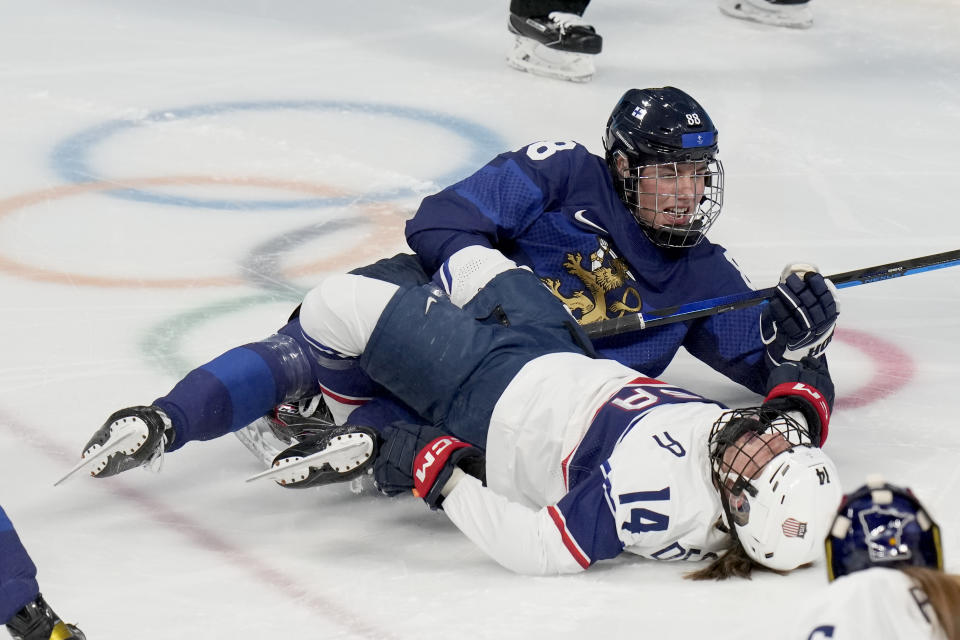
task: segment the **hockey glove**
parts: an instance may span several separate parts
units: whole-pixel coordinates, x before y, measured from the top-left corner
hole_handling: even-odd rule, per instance
[[[769,374],[767,387],[768,393],[762,406],[784,412],[798,411],[803,415],[809,429],[812,443],[821,447],[827,438],[830,416],[834,399],[834,386],[825,362],[821,359],[809,357],[798,363],[789,362],[779,365]]]
[[[419,451],[414,461],[413,473],[414,485],[413,494],[421,498],[433,509],[440,508],[444,496],[442,491],[457,467],[469,468],[474,466],[478,459],[482,459],[482,453],[471,445],[453,436],[443,435],[434,439]]]
[[[760,321],[761,338],[766,346],[767,355],[774,364],[780,364],[785,361],[798,361],[809,356],[817,357],[822,354],[831,340],[839,313],[839,308],[834,285],[826,279],[811,265],[796,264],[785,267],[775,298],[762,310]]]
[[[433,426],[396,422],[383,429],[380,452],[374,464],[374,478],[380,491],[388,495],[394,495],[413,490],[426,499],[430,491],[421,493],[414,478],[414,470],[424,449],[438,440],[449,436]],[[436,484],[440,469],[448,464],[450,468],[444,475],[443,482],[437,488],[436,495],[430,495],[436,504],[427,503],[435,508],[441,499],[439,491],[452,473],[454,466],[459,464],[469,475],[485,480],[485,460],[480,450],[452,438],[460,443],[459,447],[441,452],[446,455],[441,462],[434,453],[434,462],[424,469],[424,481],[418,484],[425,485],[428,470],[433,474],[431,488]]]

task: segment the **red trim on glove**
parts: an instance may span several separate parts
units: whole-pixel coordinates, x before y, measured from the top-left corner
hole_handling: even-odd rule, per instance
[[[415,458],[413,467],[414,495],[421,498],[428,495],[441,472],[454,451],[471,445],[452,436],[441,436],[433,440],[420,450]]]
[[[823,394],[814,387],[800,382],[788,382],[779,384],[772,389],[765,398],[765,402],[778,397],[790,396],[799,398],[813,407],[816,411],[820,420],[820,447],[824,443],[827,437],[830,417],[830,408]]]

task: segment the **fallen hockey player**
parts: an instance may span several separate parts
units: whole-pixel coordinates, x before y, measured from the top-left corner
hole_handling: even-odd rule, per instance
[[[408,406],[415,421],[398,420],[379,431],[355,422],[316,433],[279,455],[266,475],[287,486],[315,486],[348,479],[371,470],[380,489],[390,494],[411,489],[433,508],[441,508],[466,535],[503,566],[522,573],[548,574],[576,572],[626,551],[651,559],[715,560],[696,577],[748,576],[754,564],[785,572],[815,560],[841,494],[835,466],[818,446],[826,439],[833,389],[819,361],[812,358],[774,368],[764,406],[733,411],[692,393],[649,378],[614,361],[592,357],[592,348],[576,322],[535,276],[491,249],[471,246],[454,255],[444,267],[446,292],[431,286],[404,287],[357,275],[331,276],[306,296],[300,316],[304,337],[323,358],[356,359],[366,373]],[[190,441],[229,433],[229,422],[220,421],[218,434],[204,417],[152,406],[124,409],[113,414],[84,448],[84,463],[95,477],[105,477],[141,465]],[[190,411],[217,411],[202,395],[190,399]]]

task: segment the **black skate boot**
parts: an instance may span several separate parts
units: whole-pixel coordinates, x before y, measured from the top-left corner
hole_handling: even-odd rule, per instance
[[[322,394],[318,394],[295,402],[283,403],[275,407],[272,413],[267,416],[269,420],[272,431],[277,438],[291,444],[296,441],[301,441],[307,437],[324,432],[336,426],[331,413],[323,399]]]
[[[369,472],[376,457],[380,440],[374,429],[352,425],[344,425],[306,436],[302,441],[286,449],[275,458],[271,468],[248,479],[270,478],[283,486],[291,488],[305,488],[352,480]]]
[[[336,427],[331,414],[321,395],[317,394],[297,401],[281,403],[270,412],[234,433],[237,439],[267,467],[271,467],[275,458],[286,448],[311,435],[315,435]]]
[[[602,40],[593,27],[584,23],[576,14],[553,12],[546,17],[526,18],[511,14],[508,27],[515,36],[515,42],[506,59],[507,64],[516,69],[541,76],[574,82],[588,82],[595,73],[594,57],[602,50]]]
[[[162,454],[163,450],[172,443],[174,433],[169,419],[163,411],[154,406],[136,406],[119,410],[111,415],[85,446],[82,458],[92,457],[96,462],[91,474],[95,477],[108,477],[133,468],[147,464]]]
[[[596,31],[594,27],[583,22],[582,18],[576,14],[559,12],[552,12],[546,17],[523,17],[510,13],[508,29],[516,35],[529,38],[549,48],[572,53],[589,54],[599,54],[602,49],[602,38]]]
[[[65,623],[58,617],[44,600],[41,594],[36,599],[29,603],[18,612],[14,616],[7,624],[8,629],[15,640],[85,640],[85,635],[74,625]]]

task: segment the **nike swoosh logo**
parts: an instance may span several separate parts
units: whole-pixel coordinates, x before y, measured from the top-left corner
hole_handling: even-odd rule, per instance
[[[574,217],[576,221],[584,225],[592,228],[597,230],[606,235],[610,235],[609,234],[606,229],[598,225],[590,220],[584,215],[587,211],[586,209],[581,209],[574,213]]]
[[[428,312],[430,307],[433,303],[437,302],[437,299],[431,296],[432,297],[428,297],[425,310],[425,316]]]

